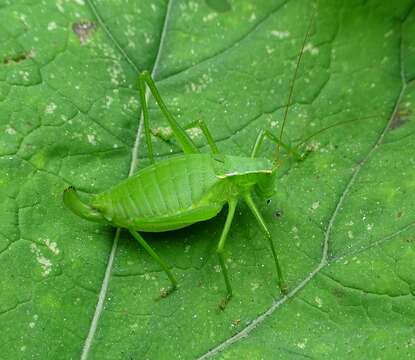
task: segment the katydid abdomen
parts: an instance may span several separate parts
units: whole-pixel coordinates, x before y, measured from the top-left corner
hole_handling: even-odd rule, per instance
[[[215,172],[213,160],[211,154],[190,154],[167,159],[153,164],[139,171],[133,176],[120,183],[107,191],[96,195],[92,202],[92,206],[101,213],[108,222],[117,227],[128,228],[140,231],[155,232],[169,231],[185,227],[197,222],[210,219],[219,213],[226,201],[226,197],[221,195],[223,184],[223,180],[219,178]]]

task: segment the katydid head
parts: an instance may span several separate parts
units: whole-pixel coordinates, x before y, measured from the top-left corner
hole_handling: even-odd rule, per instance
[[[276,182],[277,172],[277,168],[274,168],[271,173],[265,174],[260,174],[257,178],[257,182],[254,188],[258,196],[262,198],[267,199],[271,198],[275,193],[276,191],[276,186],[275,188]]]
[[[276,168],[273,167],[273,163],[269,159],[263,158],[244,157],[218,154],[214,156],[214,163],[215,171],[218,177],[224,179],[228,179],[234,186],[233,195],[249,192],[253,189],[260,197],[267,198],[271,197],[275,193]]]

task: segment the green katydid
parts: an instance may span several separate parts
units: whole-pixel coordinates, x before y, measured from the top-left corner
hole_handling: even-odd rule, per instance
[[[278,283],[281,291],[286,292],[286,286],[271,235],[266,224],[256,206],[252,197],[254,188],[264,197],[272,196],[278,164],[267,159],[257,157],[265,136],[280,143],[269,131],[261,131],[255,143],[250,157],[243,157],[220,154],[207,127],[203,122],[199,122],[199,126],[206,137],[212,153],[201,153],[184,129],[178,124],[165,105],[149,72],[142,72],[139,77],[140,96],[142,103],[144,125],[149,157],[152,164],[106,191],[96,195],[89,205],[81,201],[73,187],[66,188],[63,199],[66,206],[80,217],[91,221],[107,223],[119,228],[125,228],[161,266],[171,281],[169,293],[177,288],[177,282],[164,260],[159,257],[138,232],[161,232],[179,229],[195,223],[213,218],[228,204],[228,215],[218,244],[217,251],[227,290],[226,302],[232,297],[232,289],[223,253],[226,240],[234,215],[238,199],[243,198],[253,213],[269,242],[274,258],[278,276]],[[155,162],[151,144],[148,112],[144,93],[146,84],[147,84],[170,125],[173,132],[185,154]],[[295,150],[290,150],[299,157]]]
[[[282,128],[278,138],[267,130],[260,131],[252,149],[250,157],[233,156],[220,153],[204,121],[197,122],[210,148],[212,153],[201,153],[183,127],[179,125],[165,104],[150,74],[146,70],[139,75],[139,86],[146,142],[150,165],[108,190],[94,196],[90,204],[82,202],[73,187],[66,188],[63,197],[65,205],[77,215],[87,220],[109,224],[115,227],[127,229],[153,259],[157,261],[172,283],[166,295],[177,288],[177,282],[165,261],[154,251],[139,232],[161,232],[175,230],[215,217],[227,203],[228,211],[225,223],[217,248],[217,253],[227,292],[222,308],[232,296],[232,288],[223,252],[239,198],[243,199],[253,214],[269,243],[275,263],[279,288],[284,294],[287,289],[271,234],[253,199],[253,191],[267,200],[274,192],[281,147],[297,160],[302,160],[306,154],[300,154],[298,149],[305,141],[293,148],[282,142],[282,135],[292,97],[295,80],[303,51],[311,26],[310,22],[298,59],[285,110]],[[156,162],[154,158],[145,91],[147,85],[166,119],[184,154]],[[276,155],[273,161],[258,156],[265,137],[276,143]]]

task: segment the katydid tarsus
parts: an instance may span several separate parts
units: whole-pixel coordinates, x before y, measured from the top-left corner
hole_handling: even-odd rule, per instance
[[[227,294],[221,305],[222,309],[232,296],[232,287],[224,255],[224,249],[238,201],[242,199],[251,211],[270,246],[276,269],[278,286],[283,294],[288,290],[270,231],[254,201],[253,195],[254,191],[261,197],[267,199],[274,193],[277,172],[280,162],[280,147],[297,160],[303,160],[306,153],[300,154],[299,147],[304,141],[293,147],[289,146],[282,141],[282,134],[292,97],[295,80],[303,51],[311,28],[310,22],[298,59],[287,102],[285,109],[283,123],[279,137],[265,129],[260,131],[253,146],[250,157],[234,156],[220,153],[205,123],[201,120],[197,123],[205,137],[210,148],[210,153],[201,153],[183,127],[179,125],[165,104],[149,72],[145,71],[139,75],[139,91],[143,117],[146,143],[150,165],[140,170],[136,174],[107,190],[94,196],[89,204],[82,201],[73,187],[66,188],[63,198],[65,205],[77,215],[91,221],[109,224],[115,227],[127,229],[131,234],[166,273],[172,284],[164,296],[177,289],[177,282],[167,263],[155,252],[142,236],[140,232],[162,232],[175,230],[215,217],[226,204],[228,208],[226,221],[217,246],[217,255],[225,283]],[[172,157],[156,162],[151,141],[151,135],[145,89],[148,86],[170,127],[184,154]],[[276,143],[276,154],[274,160],[258,157],[262,144],[266,138]]]

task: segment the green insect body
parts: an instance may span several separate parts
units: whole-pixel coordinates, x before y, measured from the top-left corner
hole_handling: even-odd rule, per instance
[[[128,228],[145,232],[161,232],[179,229],[200,221],[208,220],[217,215],[225,204],[233,199],[250,192],[252,187],[257,183],[257,177],[268,177],[272,174],[271,164],[268,160],[261,162],[253,161],[249,158],[223,156],[224,162],[219,157],[208,154],[190,154],[164,160],[138,171],[134,176],[129,178],[107,191],[95,196],[91,203],[92,207],[98,210],[109,223],[115,227]],[[249,163],[256,166],[246,171],[241,171],[238,165]],[[235,165],[233,169],[227,167],[228,163]]]
[[[77,215],[87,220],[109,224],[115,227],[127,229],[152,258],[156,260],[166,273],[172,285],[165,295],[176,289],[177,283],[166,262],[155,253],[139,232],[163,232],[183,228],[197,222],[208,220],[216,216],[227,203],[228,210],[226,221],[217,246],[218,258],[226,286],[227,296],[221,305],[222,309],[233,294],[223,252],[228,233],[230,229],[238,201],[242,199],[251,211],[269,243],[275,263],[277,275],[277,282],[282,292],[287,290],[271,234],[252,197],[253,191],[266,200],[275,192],[277,170],[280,163],[279,158],[280,148],[284,148],[288,155],[292,155],[296,160],[301,160],[306,156],[298,153],[298,147],[292,148],[281,141],[296,75],[295,71],[284,116],[284,120],[279,138],[266,130],[260,131],[249,157],[225,155],[220,153],[206,125],[201,120],[197,123],[204,135],[211,149],[210,153],[201,153],[183,128],[176,121],[165,105],[149,72],[142,72],[139,77],[139,86],[146,142],[149,159],[152,164],[106,191],[92,197],[88,204],[81,200],[72,186],[64,191],[63,199],[66,206]],[[167,121],[184,154],[159,161],[155,161],[152,147],[145,88],[147,84]],[[276,155],[274,161],[258,157],[262,144],[266,138],[276,143]],[[297,69],[311,27],[310,23],[297,64]]]
[[[283,292],[286,288],[270,233],[252,198],[252,192],[256,191],[259,195],[267,196],[271,195],[275,186],[276,164],[268,159],[256,157],[265,137],[278,141],[265,131],[260,132],[250,157],[243,157],[220,154],[205,124],[199,124],[211,148],[211,153],[200,153],[186,132],[180,127],[166,108],[150,75],[146,72],[140,75],[140,84],[147,83],[166,117],[184,152],[182,155],[155,162],[118,184],[108,190],[94,196],[88,205],[81,200],[72,186],[65,190],[63,199],[66,206],[76,214],[88,220],[110,224],[115,227],[127,229],[163,268],[172,282],[171,290],[176,289],[176,281],[165,262],[155,253],[138,232],[161,232],[179,229],[195,223],[213,218],[228,204],[228,215],[217,250],[227,289],[227,297],[225,303],[232,296],[232,290],[224,259],[223,250],[238,200],[242,198],[251,210],[269,240],[277,269],[279,286]],[[142,101],[146,134],[149,130],[147,105]],[[148,135],[147,144],[150,155],[150,159],[154,159]],[[142,96],[144,86],[140,86]]]

